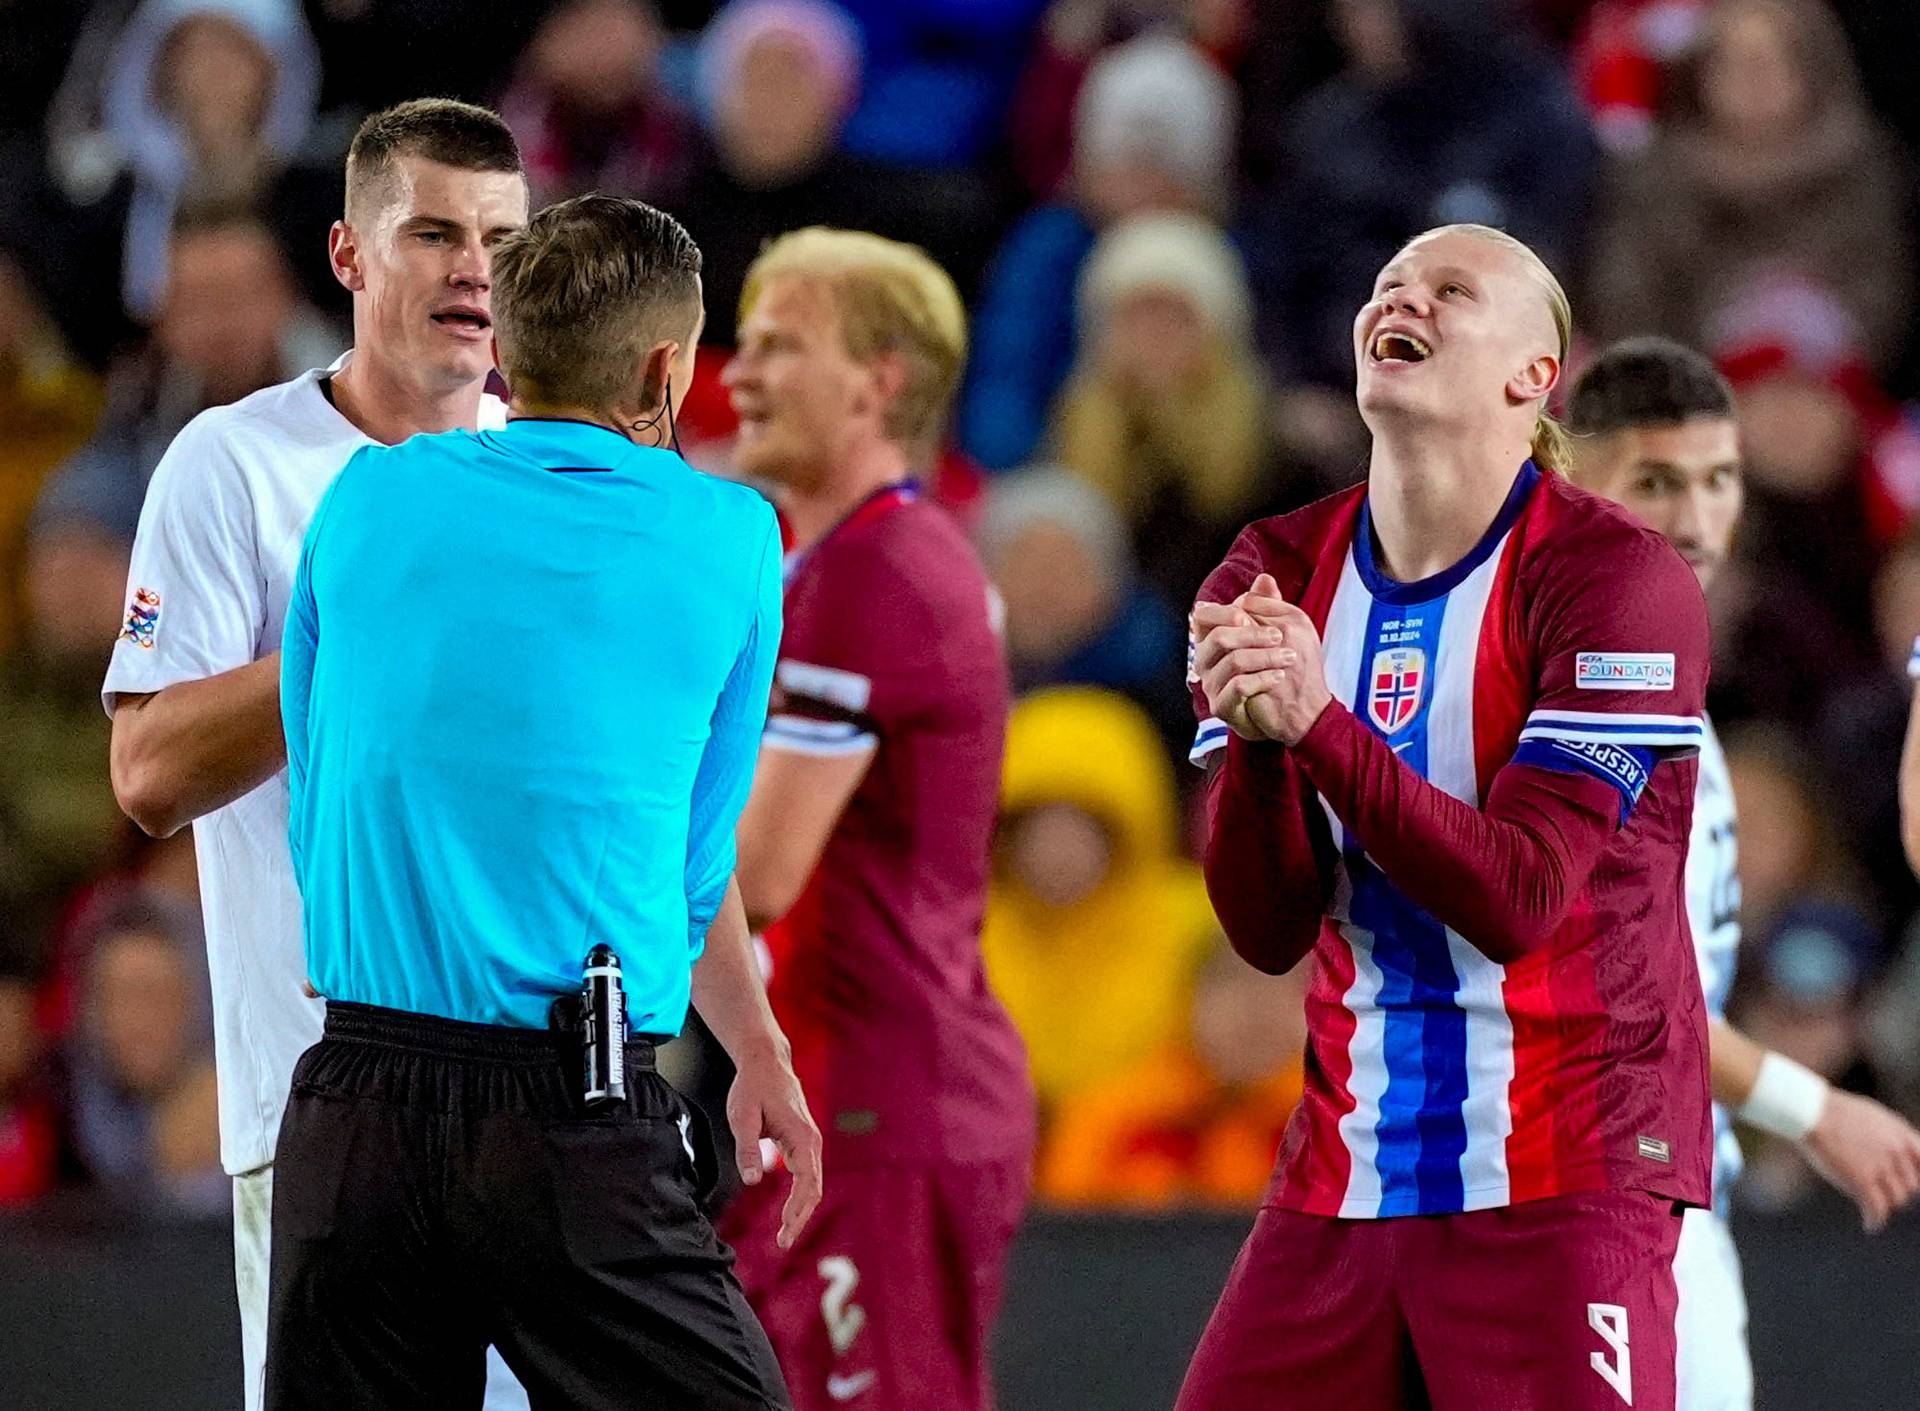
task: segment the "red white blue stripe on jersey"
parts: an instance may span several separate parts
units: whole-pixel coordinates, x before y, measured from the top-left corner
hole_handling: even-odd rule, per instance
[[[1538,1110],[1565,1041],[1552,1024],[1524,1020],[1553,1009],[1545,988],[1592,980],[1504,967],[1400,893],[1323,801],[1338,856],[1328,925],[1307,1005],[1316,1043],[1335,1102],[1305,1109],[1314,1125],[1297,1207],[1352,1219],[1494,1208],[1544,1192],[1556,1178],[1552,1136]],[[1417,773],[1454,797],[1479,806],[1498,769],[1514,757],[1608,777],[1629,807],[1639,788],[1626,759],[1693,749],[1703,734],[1698,717],[1531,710],[1536,677],[1507,621],[1522,520],[1541,475],[1529,462],[1487,534],[1465,559],[1440,575],[1406,585],[1380,571],[1364,506],[1351,533],[1331,535],[1303,605],[1320,627],[1329,689]],[[1210,719],[1195,738],[1196,760],[1226,744],[1226,727]],[[1521,747],[1532,739],[1582,747],[1554,752]]]

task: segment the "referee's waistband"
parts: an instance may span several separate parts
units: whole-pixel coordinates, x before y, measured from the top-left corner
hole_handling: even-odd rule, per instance
[[[323,1038],[409,1050],[448,1058],[503,1063],[543,1065],[571,1059],[579,1052],[579,1035],[570,1032],[476,1023],[359,1003],[327,1000]],[[653,1068],[656,1039],[631,1033],[624,1044],[627,1067]]]

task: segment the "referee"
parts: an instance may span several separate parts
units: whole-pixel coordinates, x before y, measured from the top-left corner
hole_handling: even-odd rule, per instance
[[[538,1407],[755,1409],[789,1405],[771,1350],[701,1209],[717,1165],[699,1115],[654,1071],[653,1044],[680,1030],[691,995],[740,1070],[728,1107],[744,1175],[759,1179],[759,1138],[771,1136],[796,1174],[782,1238],[790,1242],[819,1197],[819,1141],[766,1002],[732,873],[734,824],[748,791],[779,639],[782,553],[772,510],[752,491],[698,474],[667,449],[702,325],[699,251],[675,220],[639,202],[594,195],[555,205],[494,247],[492,319],[513,416],[503,430],[430,436],[359,452],[333,483],[309,527],[286,623],[282,691],[292,798],[290,841],[304,902],[309,975],[327,1002],[324,1036],[297,1065],[276,1157],[266,1404],[267,1408],[479,1408],[487,1344],[495,1344]]]

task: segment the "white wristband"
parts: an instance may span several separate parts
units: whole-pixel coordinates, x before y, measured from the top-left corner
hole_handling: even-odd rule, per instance
[[[1802,1141],[1821,1118],[1829,1090],[1829,1082],[1802,1065],[1778,1053],[1770,1051],[1764,1055],[1754,1087],[1737,1114],[1740,1120],[1761,1130],[1794,1142]]]

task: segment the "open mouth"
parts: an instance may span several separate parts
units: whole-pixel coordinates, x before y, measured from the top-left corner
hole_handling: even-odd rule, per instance
[[[1425,341],[1410,333],[1390,331],[1378,333],[1374,340],[1371,349],[1372,360],[1378,363],[1422,363],[1432,356],[1432,349]]]
[[[445,328],[475,336],[490,332],[492,320],[484,313],[476,309],[464,308],[440,312],[432,316],[433,321]]]

